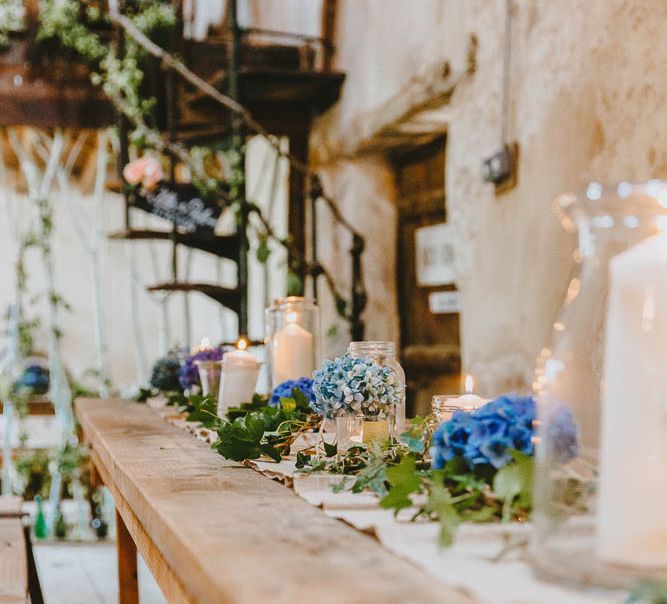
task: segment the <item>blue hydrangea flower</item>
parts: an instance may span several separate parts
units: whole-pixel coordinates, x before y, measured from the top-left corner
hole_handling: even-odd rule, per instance
[[[559,405],[552,412],[545,422],[546,427],[544,437],[552,455],[559,463],[564,463],[577,456],[579,447],[579,433],[570,409],[564,405]]]
[[[28,390],[35,394],[46,394],[49,389],[49,369],[38,365],[30,365],[25,369],[23,373],[18,379],[15,384],[16,388]]]
[[[179,373],[179,382],[184,390],[189,390],[194,386],[201,386],[198,369],[194,362],[201,360],[209,360],[218,361],[222,359],[223,355],[223,348],[201,349],[187,358],[185,362],[181,367]]]
[[[378,365],[371,357],[354,357],[346,354],[333,360],[326,360],[318,370],[314,372],[313,391],[316,399],[310,404],[314,411],[323,416],[331,418],[344,413],[353,413],[382,417],[386,416],[390,407],[398,404],[402,401],[404,385],[397,380],[395,372],[391,367]]]
[[[431,453],[433,469],[440,469],[455,456],[461,456],[473,470],[477,465],[490,465],[497,469],[501,468],[511,460],[510,450],[515,449],[525,454],[532,455],[534,450],[533,441],[533,423],[536,418],[536,406],[533,398],[510,395],[499,397],[471,413],[460,411],[456,412],[449,421],[442,423],[433,434]]]
[[[289,380],[282,383],[275,388],[269,401],[269,405],[275,407],[280,406],[281,398],[290,398],[294,388],[298,388],[308,399],[312,404],[315,400],[315,395],[313,391],[313,380],[306,377],[304,377],[297,380]]]

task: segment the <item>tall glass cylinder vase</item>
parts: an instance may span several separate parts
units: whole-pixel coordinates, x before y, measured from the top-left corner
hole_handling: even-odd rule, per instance
[[[396,380],[400,384],[402,392],[400,403],[375,415],[366,413],[364,419],[362,440],[366,442],[386,440],[390,434],[397,438],[401,433],[405,431],[406,413],[405,386],[406,380],[404,370],[398,362],[396,355],[396,346],[394,342],[373,341],[361,342],[351,342],[348,348],[348,353],[353,357],[367,357],[372,359],[377,365],[390,367],[395,375]]]
[[[311,378],[320,361],[320,326],[319,309],[313,299],[292,296],[279,299],[266,310],[266,332],[265,341],[267,352],[267,362],[271,389],[288,380],[296,380],[304,377]]]
[[[569,284],[562,310],[554,323],[551,344],[543,350],[537,365],[534,387],[538,398],[538,442],[536,447],[535,534],[531,559],[539,573],[564,581],[626,588],[640,578],[667,579],[667,477],[667,274],[667,183],[653,181],[643,184],[622,183],[611,188],[592,183],[584,193],[563,195],[557,201],[557,210],[564,228],[578,232],[579,245],[575,255],[576,271]]]

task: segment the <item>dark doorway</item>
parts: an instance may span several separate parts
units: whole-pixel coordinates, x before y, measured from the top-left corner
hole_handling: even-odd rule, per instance
[[[401,335],[401,360],[408,375],[408,415],[425,414],[430,411],[431,395],[458,392],[460,379],[459,320],[456,289],[447,274],[448,255],[453,253],[453,247],[446,240],[445,158],[446,138],[440,138],[430,144],[393,156],[396,176],[398,217],[397,250],[398,289]]]

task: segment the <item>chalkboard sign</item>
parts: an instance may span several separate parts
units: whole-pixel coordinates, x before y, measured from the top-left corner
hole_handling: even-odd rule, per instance
[[[132,206],[175,223],[182,232],[212,236],[221,211],[220,205],[216,201],[206,200],[193,185],[161,182],[153,191],[137,194]]]

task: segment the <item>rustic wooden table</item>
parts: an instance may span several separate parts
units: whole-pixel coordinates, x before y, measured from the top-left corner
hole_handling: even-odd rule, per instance
[[[120,604],[138,603],[136,552],[140,551],[169,602],[207,603],[381,604],[473,604],[469,597],[434,580],[406,562],[383,550],[375,540],[325,515],[285,487],[245,467],[224,460],[201,441],[163,421],[157,412],[144,405],[117,400],[79,399],[76,408],[97,474],[113,495],[117,510]]]

